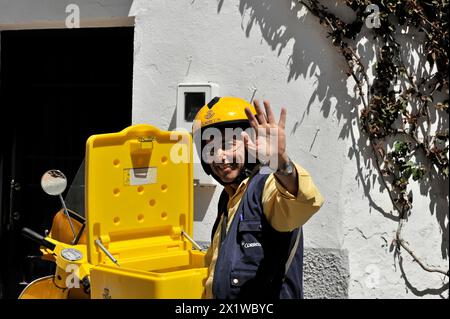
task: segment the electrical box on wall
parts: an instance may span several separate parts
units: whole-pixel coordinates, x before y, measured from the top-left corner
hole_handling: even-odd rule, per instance
[[[210,101],[214,97],[219,95],[219,86],[214,83],[178,83],[177,102],[177,111],[176,120],[177,128],[184,128],[189,131],[191,131],[194,118],[200,108]]]
[[[194,119],[199,109],[209,102],[213,97],[220,96],[219,91],[219,86],[214,83],[209,82],[205,83],[178,83],[177,94],[176,123],[177,129],[183,128],[191,132]],[[193,144],[194,172],[194,186],[209,187],[213,187],[217,185],[213,178],[205,173],[201,165],[196,146],[195,140]]]

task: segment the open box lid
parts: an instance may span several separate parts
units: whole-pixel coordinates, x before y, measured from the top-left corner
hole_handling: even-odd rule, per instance
[[[169,250],[186,249],[191,246],[181,237],[181,229],[192,237],[193,221],[193,188],[192,139],[188,132],[163,131],[151,125],[139,124],[127,128],[117,133],[94,135],[88,139],[86,147],[86,211],[88,235],[88,260],[93,264],[111,262],[95,243],[98,238],[112,255],[129,259],[138,258],[141,254],[162,253]]]

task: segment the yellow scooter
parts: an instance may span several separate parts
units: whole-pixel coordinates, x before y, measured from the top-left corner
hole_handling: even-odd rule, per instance
[[[67,184],[67,181],[63,173],[57,170],[50,170],[44,174],[41,180],[41,185],[46,194],[59,196],[63,207],[54,217],[50,233],[45,237],[27,228],[22,228],[22,234],[27,237],[37,242],[41,245],[42,259],[52,261],[56,263],[56,270],[54,274],[46,277],[40,278],[30,283],[22,292],[18,299],[83,299],[90,298],[90,292],[89,271],[91,266],[87,261],[87,251],[85,227],[86,223],[83,217],[68,209],[62,196]]]
[[[36,280],[28,285],[19,298],[91,298],[95,299],[134,298],[202,298],[208,270],[204,261],[205,253],[191,238],[193,230],[193,171],[192,138],[188,132],[162,131],[152,125],[138,124],[116,133],[93,135],[88,139],[86,147],[86,170],[84,174],[85,194],[83,202],[86,213],[86,219],[67,209],[61,195],[68,184],[65,176],[59,170],[52,170],[44,174],[40,184],[46,193],[60,197],[63,208],[55,215],[50,233],[44,237],[28,229],[23,230],[24,235],[40,243],[44,258],[55,261],[57,267],[54,275]]]

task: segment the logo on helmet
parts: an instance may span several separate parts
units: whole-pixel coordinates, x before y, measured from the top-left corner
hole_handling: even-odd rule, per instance
[[[215,114],[213,111],[214,110],[209,109],[211,110],[208,110],[205,116],[205,119],[209,119],[213,117]]]

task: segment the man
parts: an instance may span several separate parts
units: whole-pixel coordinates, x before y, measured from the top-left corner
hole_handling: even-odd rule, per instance
[[[264,100],[265,113],[256,99],[254,106],[239,98],[229,97],[215,98],[200,109],[195,118],[193,129],[194,140],[201,143],[197,145],[204,170],[224,186],[219,202],[217,218],[212,233],[212,240],[206,256],[206,262],[209,269],[209,275],[205,284],[205,298],[231,299],[236,298],[303,298],[303,236],[301,226],[323,205],[323,199],[306,170],[291,161],[286,150],[286,136],[285,131],[286,111],[283,107],[277,124],[269,102]]]

